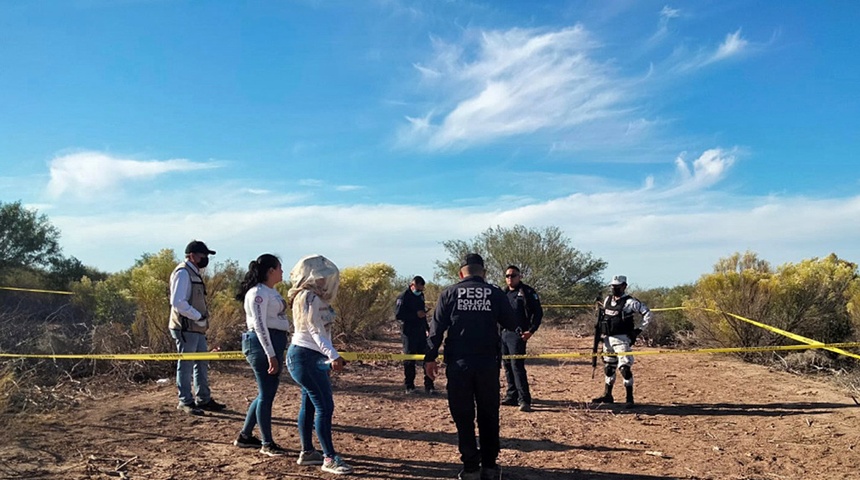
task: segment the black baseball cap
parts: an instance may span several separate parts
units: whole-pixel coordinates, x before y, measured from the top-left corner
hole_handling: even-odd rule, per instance
[[[461,264],[461,268],[470,265],[479,265],[484,268],[484,260],[479,254],[475,253],[469,253],[465,255]]]
[[[186,245],[185,254],[196,253],[213,255],[217,253],[216,252],[208,248],[204,242],[195,240]]]

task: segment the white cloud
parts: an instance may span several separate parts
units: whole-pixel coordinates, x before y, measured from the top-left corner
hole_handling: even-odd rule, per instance
[[[736,32],[727,34],[725,41],[721,44],[711,58],[708,63],[710,63],[726,59],[743,53],[749,42],[740,36],[742,30],[738,29]]]
[[[69,195],[81,198],[91,198],[97,194],[112,190],[124,183],[130,181],[151,179],[169,173],[215,168],[215,164],[198,163],[183,159],[175,159],[160,161],[155,160],[145,161],[119,158],[100,152],[86,151],[55,157],[50,163],[50,178],[47,188],[48,194],[54,198]]]
[[[111,270],[127,268],[143,253],[168,248],[181,249],[191,238],[201,238],[218,251],[218,261],[230,258],[244,262],[264,252],[277,253],[288,265],[311,251],[328,255],[343,267],[378,261],[390,263],[402,274],[433,275],[433,262],[446,256],[441,241],[470,238],[489,227],[522,224],[532,227],[559,226],[572,241],[573,245],[609,262],[608,274],[627,274],[639,286],[668,286],[691,281],[708,272],[717,259],[738,251],[752,250],[776,264],[835,253],[851,261],[860,260],[860,246],[853,240],[860,235],[860,224],[844,220],[860,216],[860,196],[841,199],[813,199],[778,196],[760,197],[730,197],[711,189],[735,163],[735,152],[711,148],[690,162],[681,155],[675,163],[680,177],[671,183],[653,177],[631,178],[625,186],[612,181],[589,193],[560,196],[549,201],[503,198],[480,207],[467,207],[376,204],[291,206],[262,200],[251,205],[227,201],[207,210],[181,202],[172,202],[173,207],[146,213],[135,210],[104,214],[52,215],[52,222],[62,230],[65,251],[92,265]],[[105,249],[106,239],[111,239],[112,249]]]
[[[401,134],[401,144],[419,145],[431,150],[466,147],[505,137],[542,131],[554,131],[618,116],[628,108],[631,82],[615,75],[609,65],[592,59],[592,52],[598,45],[584,27],[578,25],[554,31],[515,28],[507,31],[468,31],[463,45],[453,45],[434,39],[436,56],[420,68],[426,81],[432,80],[432,88],[446,97],[428,113],[417,117],[406,117],[410,124]]]
[[[688,58],[684,58],[678,53],[683,53],[685,49],[677,49],[676,56],[681,56],[682,58],[674,68],[675,71],[681,72],[698,69],[715,63],[720,62],[749,53],[752,49],[752,44],[741,36],[741,28],[736,31],[726,35],[725,39],[720,45],[713,49],[705,49],[701,50],[696,54]],[[755,48],[761,48],[761,44],[759,46]]]
[[[324,180],[318,179],[303,179],[298,181],[298,183],[300,186],[312,188],[321,188],[327,186],[327,184]],[[351,185],[347,184],[345,185],[338,185],[331,187],[336,191],[341,192],[345,192],[354,191],[366,188],[365,186],[357,185]]]
[[[422,66],[422,65],[416,63],[412,66],[424,75],[424,76],[432,78],[437,78],[441,76],[440,72],[436,70]]]
[[[671,19],[680,17],[680,10],[671,8],[666,4],[659,13],[658,29],[649,41],[651,44],[655,43],[666,36],[668,33],[668,26]]]
[[[361,190],[367,187],[365,187],[360,185],[340,185],[335,187],[335,190],[338,191],[344,192],[360,190]]]
[[[672,18],[676,18],[680,16],[680,10],[671,8],[667,4],[660,10],[660,15],[661,23],[665,24]]]
[[[302,179],[298,181],[299,186],[318,188],[316,187],[320,187],[324,185],[324,181],[319,179]]]
[[[718,182],[725,176],[729,169],[734,163],[736,159],[735,151],[727,151],[717,148],[708,150],[692,162],[692,171],[685,159],[686,152],[679,155],[675,161],[676,169],[682,182],[675,188],[684,190],[699,189],[708,187]]]

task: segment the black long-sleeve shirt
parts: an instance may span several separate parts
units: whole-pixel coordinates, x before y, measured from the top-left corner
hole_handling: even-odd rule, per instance
[[[395,318],[400,322],[402,333],[408,336],[417,336],[424,338],[429,327],[426,319],[418,316],[418,311],[425,311],[425,300],[423,292],[419,295],[414,294],[410,288],[408,288],[397,297],[395,308]]]
[[[481,363],[498,362],[500,352],[499,325],[507,329],[515,330],[518,325],[515,313],[505,295],[499,288],[489,284],[480,276],[470,276],[447,288],[441,293],[434,312],[427,341],[428,351],[425,356],[425,361],[435,361],[446,332],[444,352],[446,363],[457,361]]]
[[[517,315],[518,321],[518,326],[522,332],[527,332],[535,333],[541,325],[543,315],[543,311],[539,297],[536,291],[531,287],[523,283],[519,283],[517,287],[512,289],[506,286],[504,290],[511,305],[514,309]]]

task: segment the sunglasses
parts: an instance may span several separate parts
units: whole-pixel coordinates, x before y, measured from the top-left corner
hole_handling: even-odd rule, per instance
[[[505,278],[514,278],[519,276],[519,274],[507,274],[506,273]]]

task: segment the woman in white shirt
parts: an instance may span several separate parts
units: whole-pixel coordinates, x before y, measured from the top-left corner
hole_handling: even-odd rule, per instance
[[[286,316],[287,303],[274,287],[283,280],[283,271],[280,260],[272,254],[263,254],[250,264],[236,299],[244,301],[247,331],[242,335],[242,350],[254,372],[258,388],[258,395],[249,406],[244,425],[234,444],[241,448],[260,448],[261,453],[271,456],[281,456],[286,454],[285,450],[275,443],[272,437],[272,404],[278,388],[287,343],[287,339],[291,326]],[[255,425],[259,427],[262,440],[252,436]]]
[[[331,305],[336,296],[339,283],[339,271],[335,264],[321,255],[312,255],[299,260],[290,273],[291,287],[288,296],[292,309],[295,332],[287,353],[287,366],[292,377],[301,387],[301,403],[297,421],[302,450],[297,463],[301,465],[322,465],[322,471],[337,474],[352,473],[352,468],[335,452],[332,440],[332,419],[334,407],[333,395],[329,375],[330,370],[341,371],[346,364],[332,344],[332,329],[335,319],[335,313]],[[315,430],[322,449],[322,454],[314,449],[311,432]]]

